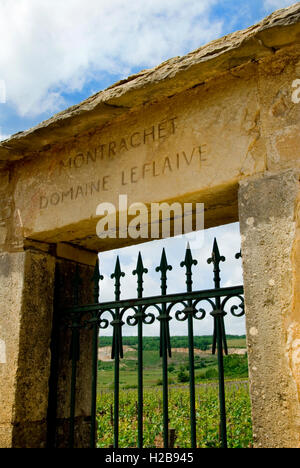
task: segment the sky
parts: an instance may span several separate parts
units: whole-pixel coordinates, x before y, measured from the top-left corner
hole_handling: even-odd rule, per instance
[[[144,267],[148,269],[148,273],[144,275],[143,293],[145,297],[160,294],[160,273],[156,271],[156,267],[160,265],[162,251],[165,247],[168,263],[173,268],[168,274],[168,293],[186,292],[186,282],[185,269],[179,265],[184,260],[187,243],[189,241],[193,257],[199,263],[193,267],[193,290],[214,289],[213,274],[213,265],[206,262],[211,256],[214,238],[217,237],[220,253],[226,260],[220,264],[221,274],[221,287],[237,286],[243,284],[241,260],[234,257],[240,250],[241,246],[239,228],[239,223],[228,225],[193,233],[192,240],[190,235],[168,239],[149,242],[138,246],[134,246],[99,254],[101,270],[104,280],[100,282],[100,301],[102,302],[114,300],[114,280],[109,277],[114,270],[116,258],[119,254],[122,270],[126,275],[121,280],[121,298],[126,300],[137,296],[137,279],[132,273],[136,268],[138,252],[141,251]],[[227,332],[231,334],[245,334],[245,318],[236,318],[230,314],[231,306],[240,303],[232,300],[226,309],[228,315],[225,319]],[[202,321],[195,321],[195,335],[211,335],[213,330],[213,320],[210,315],[211,309],[207,309],[205,304],[201,302],[201,307],[205,308],[207,315]],[[183,323],[174,319],[175,313],[180,307],[174,309],[170,326],[171,335],[185,335],[187,331],[187,322]],[[159,331],[159,322],[145,326],[144,335],[155,336]],[[135,335],[136,330],[126,324],[123,328],[124,335]],[[111,335],[111,330],[100,331],[105,335]],[[149,309],[150,312],[158,313],[153,309]],[[126,316],[133,315],[131,310]]]
[[[276,9],[288,6],[295,2],[282,0],[163,0],[66,0],[0,0],[0,139],[31,127],[60,111],[83,100],[119,80],[142,69],[150,68],[174,56],[183,55],[212,40],[232,32],[252,25]]]
[[[254,24],[275,10],[291,5],[296,2],[280,0],[107,0],[0,0],[0,141],[13,134],[31,127],[72,105],[76,104],[117,81],[146,68],[151,68],[172,57],[186,54],[212,40]],[[212,274],[206,262],[211,250],[214,237],[218,238],[222,253],[228,258],[222,274],[224,286],[242,283],[241,263],[233,258],[240,248],[239,224],[235,224],[206,231],[198,235],[198,242],[193,243],[199,264],[195,269],[195,289],[213,288]],[[142,251],[149,272],[145,287],[145,294],[153,294],[154,290],[159,292],[159,275],[155,273],[162,247],[166,247],[170,263],[177,265],[184,259],[185,239],[174,239],[121,250],[119,254],[127,276],[124,280],[125,297],[136,296],[136,280],[131,273],[134,268],[138,250]],[[109,291],[113,291],[113,282],[109,278],[117,252],[109,252],[101,255],[101,264],[105,279],[102,285],[102,300],[112,299]],[[170,292],[184,291],[185,284],[184,275],[175,268],[170,274]],[[244,333],[244,320],[230,318],[227,330],[231,333]],[[211,317],[197,325],[196,334],[211,333],[212,327]],[[185,334],[174,319],[171,326],[175,334]],[[156,334],[158,329],[154,327],[148,334]]]

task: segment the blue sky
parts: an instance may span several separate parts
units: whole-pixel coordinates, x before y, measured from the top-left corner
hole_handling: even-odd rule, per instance
[[[142,69],[150,68],[174,56],[183,55],[214,39],[254,24],[273,11],[291,5],[294,1],[276,0],[139,0],[132,1],[116,0],[30,0],[0,0],[0,27],[2,39],[0,43],[0,141],[19,131],[27,129],[50,117],[55,113],[79,102],[119,80]],[[199,235],[195,255],[200,262],[195,271],[195,288],[213,288],[212,275],[206,262],[210,252],[214,236],[218,237],[221,251],[228,259],[223,271],[223,285],[242,284],[241,262],[234,259],[234,255],[240,248],[239,225],[235,224],[205,231],[204,236]],[[159,292],[159,277],[154,272],[159,260],[161,249],[165,246],[171,263],[175,266],[184,258],[185,241],[176,239],[121,250],[121,259],[127,276],[124,288],[126,292],[123,297],[136,296],[135,278],[131,276],[138,250],[142,250],[149,273],[145,288],[145,294],[152,294],[154,290]],[[101,255],[101,264],[105,279],[102,289],[102,300],[110,299],[113,283],[109,278],[116,252],[109,252]],[[175,268],[170,275],[170,292],[185,290],[184,273]],[[228,329],[232,333],[244,333],[244,321],[240,319],[230,319]],[[211,333],[211,319],[207,319],[195,332],[201,334]],[[180,334],[184,333],[173,320],[173,333]],[[159,330],[155,327],[148,334],[155,334]]]
[[[100,253],[101,272],[104,276],[104,280],[100,282],[100,295],[101,301],[114,300],[114,280],[109,277],[114,269],[116,257],[119,254],[122,270],[126,274],[122,281],[121,291],[123,299],[136,297],[137,288],[136,277],[131,274],[136,267],[138,250],[142,252],[144,266],[148,269],[148,274],[144,275],[144,296],[160,295],[160,274],[155,271],[156,267],[160,264],[162,249],[165,248],[167,254],[168,264],[172,265],[172,271],[168,272],[168,293],[184,292],[186,287],[185,268],[181,268],[180,264],[184,259],[187,242],[185,238],[177,237],[177,238],[154,241],[138,246],[133,246],[115,251]],[[207,263],[207,259],[211,257],[212,248],[215,236],[217,237],[221,255],[225,255],[226,261],[220,265],[221,273],[221,286],[226,287],[239,285],[243,284],[241,260],[237,260],[234,255],[240,251],[240,242],[239,223],[229,225],[203,231],[196,234],[190,243],[193,256],[199,263],[193,269],[193,290],[214,289],[213,274],[213,266]],[[226,322],[227,332],[233,334],[245,334],[245,323],[244,318],[236,318],[230,314],[230,307],[238,302],[233,301],[228,304]],[[206,309],[207,317],[201,321],[195,321],[195,334],[204,335],[212,333],[213,320],[209,314],[210,310]],[[171,335],[186,335],[186,325],[173,319],[170,323]],[[145,328],[145,335],[157,335],[159,330],[159,322]],[[126,336],[134,334],[133,328],[125,325],[123,331]],[[112,331],[108,329],[104,334],[110,335]],[[200,306],[206,308],[203,302]],[[177,309],[174,309],[173,317]]]
[[[274,10],[292,4],[290,0],[137,0],[129,2],[124,0],[58,0],[19,0],[15,2],[8,0],[0,0],[0,27],[2,39],[0,43],[0,84],[5,82],[6,92],[4,97],[0,87],[0,139],[33,126],[57,112],[77,103],[118,80],[145,68],[150,68],[171,57],[185,54],[211,40],[252,25]]]

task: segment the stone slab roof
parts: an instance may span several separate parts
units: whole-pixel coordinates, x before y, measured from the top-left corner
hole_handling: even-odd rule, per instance
[[[247,62],[261,60],[292,44],[300,41],[300,1],[292,6],[275,12],[256,25],[242,31],[236,32],[214,41],[182,57],[176,57],[164,62],[155,68],[142,71],[114,84],[105,90],[101,91],[82,102],[63,111],[27,131],[21,132],[0,143],[0,163],[21,159],[28,155],[34,155],[55,145],[96,128],[100,128],[133,109],[145,104],[158,101],[164,98],[169,97],[205,82]]]

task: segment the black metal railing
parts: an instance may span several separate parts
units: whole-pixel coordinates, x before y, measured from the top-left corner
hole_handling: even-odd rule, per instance
[[[91,421],[90,443],[91,449],[96,447],[97,370],[98,360],[99,332],[110,325],[113,327],[112,356],[114,363],[114,447],[119,448],[119,419],[120,361],[123,357],[122,329],[125,324],[137,328],[138,336],[138,403],[137,407],[138,417],[137,444],[138,448],[143,448],[143,335],[144,327],[158,320],[160,324],[160,355],[162,359],[163,407],[163,433],[164,447],[167,448],[169,443],[168,360],[172,355],[170,332],[170,321],[174,319],[182,322],[187,321],[188,327],[190,408],[190,440],[191,448],[196,448],[195,372],[194,347],[194,321],[204,319],[208,314],[203,303],[210,308],[210,314],[213,318],[214,325],[212,351],[214,355],[217,351],[218,369],[220,417],[220,435],[222,447],[227,449],[225,389],[223,355],[228,353],[224,320],[230,299],[239,299],[239,305],[235,304],[230,307],[231,314],[237,317],[244,316],[243,286],[220,288],[220,263],[226,260],[220,254],[217,242],[215,239],[211,258],[207,262],[213,266],[215,288],[209,290],[193,291],[193,275],[192,268],[198,264],[193,258],[189,244],[186,250],[185,260],[180,265],[185,268],[186,282],[186,293],[167,294],[167,274],[172,268],[168,263],[165,251],[163,248],[160,265],[155,270],[161,274],[161,296],[143,297],[143,289],[144,275],[149,271],[144,267],[141,254],[139,254],[136,268],[132,273],[137,276],[137,299],[121,300],[121,278],[125,276],[121,269],[119,258],[117,258],[114,272],[110,277],[115,280],[115,300],[103,303],[99,302],[99,281],[104,278],[100,274],[98,261],[92,279],[94,283],[94,305],[78,305],[79,290],[81,282],[78,268],[74,279],[74,306],[63,312],[64,324],[72,330],[70,357],[72,364],[70,399],[69,446],[74,448],[77,365],[80,355],[79,345],[80,335],[84,329],[92,329],[92,356]],[[176,311],[173,318],[171,314],[176,306],[184,309]],[[148,311],[150,307],[155,308],[158,314]],[[125,314],[130,311],[130,315],[125,320]],[[112,319],[103,317],[108,313]],[[240,252],[235,258],[241,257]]]

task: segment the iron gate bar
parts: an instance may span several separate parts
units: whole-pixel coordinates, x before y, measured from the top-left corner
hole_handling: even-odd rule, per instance
[[[226,259],[220,255],[218,245],[215,239],[211,258],[207,262],[213,263],[215,289],[192,291],[192,267],[198,263],[193,259],[189,244],[186,250],[185,259],[180,265],[186,269],[186,293],[167,294],[167,271],[173,268],[168,264],[164,248],[162,253],[160,265],[155,271],[161,272],[161,296],[143,297],[143,275],[149,271],[144,268],[141,254],[139,253],[136,270],[132,273],[137,276],[137,299],[121,300],[121,278],[126,275],[121,271],[119,257],[117,257],[115,270],[111,277],[115,279],[115,300],[99,304],[99,280],[104,278],[100,275],[98,261],[93,275],[95,304],[78,306],[80,280],[78,266],[76,269],[74,285],[74,306],[61,310],[63,320],[72,331],[70,355],[72,363],[69,447],[74,447],[77,363],[79,359],[79,342],[81,329],[92,329],[92,388],[91,411],[91,447],[96,448],[96,419],[98,348],[99,330],[107,328],[111,324],[113,328],[112,355],[114,362],[114,447],[119,448],[119,422],[120,358],[123,358],[122,331],[124,314],[130,310],[135,312],[126,319],[128,326],[138,326],[138,447],[143,448],[143,325],[152,324],[157,319],[160,323],[160,355],[162,359],[163,393],[163,430],[164,448],[168,447],[169,418],[168,399],[168,359],[171,355],[170,328],[171,312],[174,307],[180,305],[185,309],[175,312],[175,318],[182,322],[187,320],[188,326],[189,358],[190,414],[191,438],[191,448],[197,448],[196,432],[194,341],[193,320],[202,320],[208,314],[205,309],[198,307],[203,300],[213,309],[210,313],[214,320],[214,328],[212,352],[217,351],[219,383],[220,429],[222,447],[227,449],[225,389],[223,353],[228,354],[224,321],[226,314],[225,307],[230,299],[235,298],[240,299],[240,306],[234,305],[230,308],[231,314],[237,317],[244,315],[243,286],[220,288],[220,263]],[[152,305],[159,313],[157,317],[147,311]],[[111,322],[102,316],[107,312],[113,317]],[[240,258],[241,253],[235,256]]]
[[[125,312],[126,311],[134,307],[141,306],[146,306],[148,307],[155,304],[178,304],[185,300],[193,299],[198,299],[202,300],[214,298],[231,297],[238,297],[244,294],[244,289],[242,284],[237,286],[227,287],[223,288],[193,291],[189,293],[177,293],[164,296],[154,296],[144,297],[140,299],[136,298],[132,299],[127,299],[116,301],[110,301],[97,304],[93,304],[78,306],[75,305],[71,307],[65,308],[62,311],[67,318],[70,313],[80,312],[83,317],[85,314],[96,311],[102,312],[110,312],[117,307]]]
[[[143,322],[146,317],[141,306],[138,307],[138,313],[134,316],[137,320],[138,328],[138,448],[143,448]],[[139,252],[136,270],[133,271],[133,275],[137,275],[137,292],[138,298],[142,298],[143,294],[143,275],[149,272],[144,268],[141,253]]]
[[[221,310],[221,304],[220,297],[215,297],[216,305],[216,310],[210,313],[214,319],[214,330],[212,351],[215,355],[217,345],[218,355],[219,393],[220,415],[220,431],[222,444],[222,448],[227,448],[227,439],[226,416],[225,388],[224,377],[223,348],[223,344],[226,356],[228,352],[224,322],[225,312]],[[209,264],[213,263],[214,269],[214,278],[215,288],[219,290],[221,281],[220,274],[220,262],[225,262],[225,257],[220,255],[218,245],[215,238],[213,248],[212,257],[207,260]]]
[[[164,447],[168,449],[169,443],[169,420],[168,397],[168,356],[171,358],[170,332],[169,327],[170,316],[167,312],[166,303],[161,303],[161,312],[158,318],[160,322],[160,357],[162,358],[163,394],[163,435]],[[167,271],[172,271],[172,266],[168,265],[165,249],[163,248],[160,265],[156,269],[157,272],[161,272],[161,292],[162,296],[166,296],[167,290]]]
[[[112,353],[111,357],[115,360],[114,385],[114,448],[118,448],[119,444],[119,390],[120,384],[119,380],[120,370],[120,358],[123,358],[123,352],[122,339],[121,328],[124,324],[121,318],[120,313],[120,309],[117,305],[115,308],[115,314],[114,319],[111,323],[113,326],[113,338]],[[121,271],[119,256],[117,259],[114,273],[110,277],[115,280],[115,302],[117,303],[120,299],[121,291],[120,284],[121,277],[125,277],[125,273]]]
[[[190,393],[190,414],[191,436],[191,448],[196,448],[196,420],[195,397],[195,379],[194,356],[194,342],[193,319],[194,309],[192,304],[192,300],[189,298],[187,302],[188,306],[185,310],[188,318],[188,331],[189,353],[189,371]],[[188,244],[186,252],[185,261],[181,263],[181,267],[186,267],[186,279],[187,291],[188,293],[192,292],[192,266],[197,265],[197,261],[193,259],[191,252],[190,245]]]

